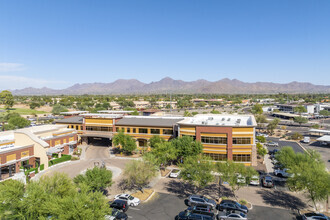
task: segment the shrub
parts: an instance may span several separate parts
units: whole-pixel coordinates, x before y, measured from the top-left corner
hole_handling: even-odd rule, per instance
[[[77,157],[73,156],[75,157],[71,157],[71,161],[79,160],[81,158]]]
[[[259,142],[264,143],[266,142],[266,138],[263,136],[256,136],[256,138]]]
[[[63,162],[71,160],[71,155],[62,155],[62,157],[60,158],[54,159],[50,161],[49,162],[49,166],[50,166]]]
[[[242,199],[240,201],[239,199],[239,203],[242,205],[245,205],[245,207],[248,203],[246,200]]]
[[[295,132],[291,137],[291,139],[296,140],[301,140],[303,137],[303,135],[297,132]]]
[[[44,170],[44,164],[41,164],[40,167],[40,171]]]
[[[35,171],[35,174],[39,173],[38,172],[38,167],[34,168],[30,168],[30,169],[25,171],[25,175],[27,175],[32,172]]]

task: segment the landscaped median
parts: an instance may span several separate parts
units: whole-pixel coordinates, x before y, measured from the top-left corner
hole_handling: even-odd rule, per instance
[[[155,193],[156,192],[152,189],[144,189],[143,192],[139,191],[135,193],[132,194],[133,197],[139,198],[141,202],[145,202],[149,200]]]
[[[49,161],[48,164],[49,167],[54,165],[60,163],[67,161],[70,161],[71,159],[71,155],[64,155],[64,154],[59,158],[57,158]]]

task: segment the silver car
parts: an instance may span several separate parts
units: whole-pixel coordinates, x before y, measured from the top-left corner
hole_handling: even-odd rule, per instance
[[[224,215],[218,214],[217,217],[218,220],[247,220],[247,215],[243,213],[231,213],[227,215]]]
[[[191,195],[191,197],[190,195],[188,199],[188,203],[190,206],[197,205],[208,205],[212,207],[213,210],[216,206],[216,202],[214,200],[206,198],[206,197],[198,195]]]

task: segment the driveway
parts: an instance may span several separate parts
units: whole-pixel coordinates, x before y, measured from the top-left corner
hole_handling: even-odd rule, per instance
[[[267,137],[266,140],[269,141],[278,142],[279,146],[280,147],[268,147],[268,150],[272,151],[272,150],[276,149],[280,149],[285,146],[289,146],[293,148],[293,149],[296,153],[301,152],[299,153],[304,153],[304,150],[298,143],[289,141],[280,141],[279,138],[269,137]]]
[[[136,207],[130,207],[127,212],[126,212],[130,219],[141,220],[168,220],[175,219],[175,217],[179,212],[184,211],[187,207],[184,202],[185,198],[182,198],[172,194],[157,193],[154,198],[150,201],[142,204]],[[252,210],[248,214],[248,219],[259,220],[288,220],[297,219],[297,215],[294,211],[277,208],[257,206],[254,206]]]

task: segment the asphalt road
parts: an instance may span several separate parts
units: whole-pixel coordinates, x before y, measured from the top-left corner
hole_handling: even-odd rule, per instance
[[[144,220],[170,220],[175,219],[175,217],[179,212],[184,211],[187,207],[184,202],[184,199],[171,194],[167,194],[157,193],[152,200],[146,203],[140,205],[136,207],[130,207],[126,213],[129,217],[129,219]],[[254,206],[252,210],[248,214],[248,219],[255,220],[286,220],[299,219],[295,212],[289,210],[277,208],[264,207],[260,206]]]
[[[279,138],[269,137],[267,137],[266,140],[269,141],[278,142],[279,146],[280,147],[268,147],[268,150],[271,151],[275,149],[280,149],[285,146],[291,146],[296,153],[301,152],[299,153],[303,153],[304,151],[302,147],[298,144],[296,142],[284,141],[279,141]]]

